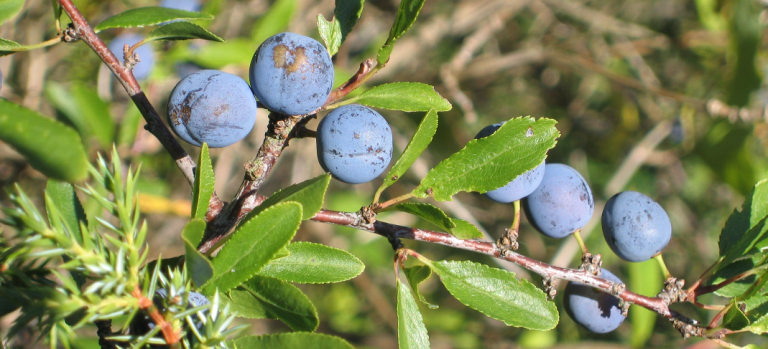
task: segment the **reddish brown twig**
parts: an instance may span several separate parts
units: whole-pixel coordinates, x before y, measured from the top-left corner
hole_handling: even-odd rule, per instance
[[[83,41],[94,51],[113,73],[140,111],[146,122],[145,128],[158,139],[168,153],[174,160],[188,181],[192,185],[194,181],[195,171],[195,165],[194,161],[181,146],[167,127],[162,121],[159,115],[142,90],[135,78],[131,69],[127,69],[114,54],[94,31],[86,20],[75,6],[71,0],[58,0],[59,4],[72,20],[73,30],[66,31],[72,40],[78,39]],[[220,210],[223,205],[215,193],[211,198],[209,210]]]
[[[166,342],[171,348],[179,346],[180,336],[179,332],[174,331],[172,324],[166,321],[162,314],[159,311],[151,299],[144,297],[139,288],[138,287],[131,292],[132,296],[138,299],[139,307],[146,312],[160,330]]]

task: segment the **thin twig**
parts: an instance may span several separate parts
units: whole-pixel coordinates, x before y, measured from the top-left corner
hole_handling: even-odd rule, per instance
[[[577,282],[609,292],[614,287],[614,283],[593,275],[582,270],[557,267],[514,252],[507,252],[503,258],[499,250],[493,243],[475,240],[465,240],[459,239],[449,234],[427,230],[407,227],[392,224],[381,221],[377,221],[371,224],[367,223],[356,213],[322,210],[311,219],[320,222],[336,224],[350,227],[375,233],[388,238],[397,238],[428,242],[475,252],[510,261],[530,271],[546,277],[562,279]],[[616,295],[622,300],[642,306],[668,318],[676,318],[689,321],[686,317],[673,312],[665,302],[659,298],[644,296],[625,290]]]
[[[82,40],[96,53],[112,72],[138,108],[146,122],[145,128],[157,138],[175,162],[190,184],[193,185],[195,174],[195,162],[180,145],[168,128],[162,121],[159,115],[142,90],[134,76],[132,70],[126,68],[95,32],[73,3],[69,0],[59,0],[60,5],[71,19],[74,31],[66,31],[71,40]],[[211,198],[209,210],[219,210],[223,204],[215,193]],[[74,39],[70,35],[75,35]]]

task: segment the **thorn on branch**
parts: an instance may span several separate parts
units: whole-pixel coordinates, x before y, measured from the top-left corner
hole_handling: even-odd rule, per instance
[[[547,295],[550,300],[554,299],[557,293],[556,286],[557,288],[557,279],[551,276],[545,276],[543,279],[544,291]]]
[[[362,207],[359,212],[360,217],[362,218],[364,222],[368,224],[372,224],[376,222],[376,218],[377,216],[375,211],[374,210],[374,206],[376,206],[376,204],[371,204],[373,205]]]
[[[679,331],[684,339],[687,339],[691,337],[703,337],[705,328],[698,326],[695,320],[687,319],[683,320],[676,317],[668,319],[671,321],[674,328]]]
[[[657,297],[662,299],[666,304],[669,304],[686,301],[688,297],[686,291],[683,289],[685,285],[685,280],[681,279],[677,279],[673,277],[669,277],[665,282],[664,289],[661,290],[657,296]]]
[[[620,299],[619,304],[619,308],[620,306],[622,316],[627,317],[628,315],[628,313],[631,303],[622,299]]]
[[[582,257],[582,265],[578,268],[584,270],[593,275],[597,276],[601,276],[601,269],[602,265],[601,254],[596,254],[594,255],[588,252],[585,252]]]
[[[623,283],[616,283],[612,285],[609,291],[609,293],[615,296],[617,296],[622,292],[626,290],[626,285]]]
[[[67,29],[63,31],[62,40],[63,41],[68,43],[76,41],[80,39],[79,35],[77,32],[73,23],[69,23]]]
[[[499,253],[502,258],[505,258],[507,254],[510,250],[516,250],[520,247],[517,239],[519,235],[517,231],[511,229],[505,228],[504,234],[496,241],[496,245],[499,250]]]
[[[124,64],[126,70],[131,70],[141,61],[139,55],[131,50],[131,47],[126,43],[123,48]]]

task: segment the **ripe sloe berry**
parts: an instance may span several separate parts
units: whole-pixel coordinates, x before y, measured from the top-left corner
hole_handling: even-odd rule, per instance
[[[211,147],[222,147],[230,145],[242,139],[250,132],[254,125],[256,116],[257,104],[247,83],[242,79],[234,75],[215,70],[201,70],[186,77],[179,82],[173,90],[168,101],[168,112],[169,122],[178,136],[193,145],[201,146],[204,141]]]
[[[329,172],[337,179],[347,183],[356,184],[370,181],[382,173],[390,163],[393,149],[392,132],[387,122],[380,114],[365,106],[352,104],[340,107],[325,116],[318,126],[316,139],[318,160],[323,169]]]
[[[520,175],[506,185],[497,189],[484,193],[485,196],[494,201],[502,203],[510,203],[521,199],[531,194],[539,185],[544,175],[545,163],[543,162],[538,166]],[[484,138],[491,135],[502,126],[505,122],[490,125],[484,128],[476,135],[475,139]]]
[[[625,191],[615,195],[608,200],[602,214],[602,228],[606,242],[619,257],[630,262],[641,262],[651,258],[665,248],[671,238],[671,222],[664,209],[649,197],[641,193],[633,191]]]
[[[529,221],[535,228],[545,235],[554,238],[562,238],[585,226],[591,218],[594,211],[594,202],[591,190],[585,180],[575,169],[563,164],[546,164],[543,178],[540,184],[522,203]]]
[[[565,288],[564,293],[564,303],[566,311],[571,318],[577,323],[583,326],[590,331],[596,333],[606,333],[615,330],[624,321],[625,317],[621,314],[621,310],[619,306],[619,299],[609,294],[580,283],[574,282],[569,282]],[[603,269],[601,277],[610,281],[620,283],[623,281],[607,270]]]
[[[254,55],[249,71],[253,92],[260,102],[269,110],[290,115],[306,114],[322,106],[330,94],[332,89],[334,78],[333,62],[324,45],[311,38],[293,33],[281,33],[273,36],[264,41]]]
[[[139,55],[140,60],[139,63],[134,66],[133,73],[137,80],[142,80],[148,77],[153,67],[154,56],[154,52],[149,44],[145,44],[138,47],[134,52]],[[125,33],[118,36],[113,39],[108,46],[108,47],[118,58],[124,64],[124,59],[123,48],[125,44],[132,46],[145,38],[137,34],[129,34]]]

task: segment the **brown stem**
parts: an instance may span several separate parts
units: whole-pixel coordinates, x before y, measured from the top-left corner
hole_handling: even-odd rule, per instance
[[[93,30],[89,24],[76,7],[71,0],[58,0],[59,3],[72,21],[76,38],[82,40],[95,52],[113,73],[140,111],[146,122],[145,128],[158,139],[168,153],[174,160],[190,184],[194,184],[195,168],[194,161],[181,146],[164,123],[153,106],[149,101],[136,80],[131,69],[126,68]],[[211,198],[209,210],[218,211],[223,204],[215,194]]]
[[[768,265],[754,268],[744,272],[738,274],[715,285],[704,286],[700,286],[700,282],[691,292],[689,289],[689,297],[691,293],[694,299],[701,295],[710,293],[715,292],[720,289],[728,285],[753,275],[760,271],[767,269]]]
[[[361,63],[358,72],[346,82],[332,92],[321,108],[324,109],[336,101],[342,98],[364,83],[385,66],[379,65],[375,59],[367,59]]]
[[[428,242],[476,252],[503,259],[513,262],[531,271],[546,277],[562,279],[577,282],[608,291],[615,285],[611,282],[581,270],[556,267],[517,253],[509,251],[502,257],[499,250],[493,243],[474,240],[461,240],[449,234],[438,232],[401,226],[379,221],[370,224],[366,222],[356,213],[322,210],[312,218],[312,220],[346,226],[368,231],[389,238],[402,238]],[[662,299],[647,297],[625,290],[620,292],[617,296],[625,301],[636,304],[651,310],[667,318],[678,318],[688,320],[683,316],[670,310],[669,306]]]
[[[263,201],[258,194],[258,190],[266,179],[283,150],[287,146],[293,130],[297,124],[308,121],[312,116],[290,116],[272,112],[269,116],[270,122],[261,147],[253,160],[245,164],[245,173],[243,181],[235,197],[229,204],[225,205],[219,214],[207,225],[204,237],[197,249],[203,253],[207,253],[236,226],[238,222]]]
[[[711,320],[707,328],[711,329],[717,327],[717,325],[721,320],[724,316],[730,309],[733,305],[733,303],[730,303],[721,309]]]

